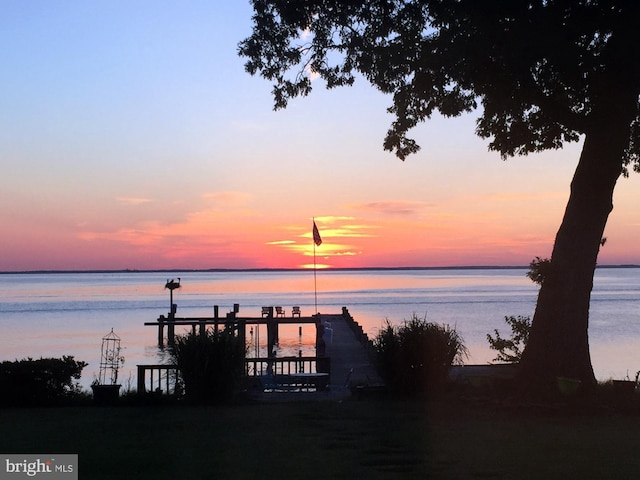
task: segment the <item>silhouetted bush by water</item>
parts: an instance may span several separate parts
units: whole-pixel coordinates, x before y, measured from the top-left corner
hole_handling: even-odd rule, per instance
[[[412,319],[399,326],[392,326],[388,321],[385,328],[379,333],[374,342],[378,367],[388,387],[396,393],[413,396],[436,393],[443,389],[447,381],[449,367],[453,364],[460,364],[467,355],[467,350],[460,335],[449,326],[432,323],[413,315]]]
[[[518,363],[526,346],[531,329],[531,319],[527,316],[505,316],[505,321],[511,329],[511,338],[503,338],[498,330],[494,329],[495,337],[487,333],[487,338],[490,348],[498,352],[494,362],[509,363]]]
[[[244,372],[245,345],[232,328],[222,330],[211,330],[204,334],[195,334],[191,333],[176,337],[175,345],[172,350],[173,359],[180,372],[184,385],[186,399],[196,403],[223,403],[232,399]]]
[[[88,365],[85,361],[75,361],[73,356],[64,356],[60,358],[42,358],[35,360],[30,358],[13,361],[3,361],[0,365],[0,383],[2,390],[0,397],[0,403],[4,406],[41,406],[62,404],[82,395],[79,383],[73,381],[80,379],[83,368]]]

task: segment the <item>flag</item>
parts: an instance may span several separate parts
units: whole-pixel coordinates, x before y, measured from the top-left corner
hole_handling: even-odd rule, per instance
[[[322,240],[317,227],[314,220],[313,225],[313,238],[315,245],[319,246],[322,244]]]

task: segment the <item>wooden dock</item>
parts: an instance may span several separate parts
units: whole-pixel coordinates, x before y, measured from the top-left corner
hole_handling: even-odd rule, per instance
[[[233,311],[227,313],[225,317],[219,317],[218,306],[214,306],[214,315],[210,317],[176,317],[177,306],[173,305],[171,311],[167,317],[160,315],[156,322],[145,322],[144,325],[157,327],[158,347],[164,347],[165,326],[168,346],[175,345],[175,327],[184,326],[191,327],[192,333],[203,333],[211,326],[216,329],[222,327],[232,326],[239,329],[239,334],[246,339],[245,329],[247,325],[266,325],[267,331],[268,351],[272,351],[273,345],[278,343],[278,324],[315,324],[318,329],[319,316],[302,317],[298,306],[297,315],[288,316],[284,315],[274,315],[274,307],[263,307],[263,313],[261,317],[239,317],[239,305],[235,303]]]
[[[331,360],[331,380],[330,389],[332,397],[348,396],[352,387],[360,386],[373,387],[380,387],[383,383],[372,361],[372,346],[367,336],[353,319],[346,308],[343,308],[343,313],[334,315],[321,315],[322,320],[331,324],[332,336],[331,342],[326,346],[326,354]]]
[[[353,387],[358,386],[364,387],[379,386],[383,383],[372,362],[372,343],[344,306],[341,314],[319,314],[311,316],[274,316],[273,307],[268,307],[267,315],[260,317],[238,317],[239,308],[236,304],[234,310],[221,319],[217,314],[217,307],[214,317],[190,318],[175,316],[175,307],[168,317],[160,316],[156,322],[147,322],[143,325],[158,327],[158,344],[163,347],[165,327],[167,334],[167,344],[172,345],[175,340],[175,326],[190,326],[193,333],[203,333],[209,328],[237,327],[239,336],[246,338],[246,325],[267,325],[268,351],[272,351],[272,346],[278,342],[278,324],[314,324],[316,328],[316,357],[297,357],[278,359],[274,357],[263,359],[246,359],[247,375],[257,377],[264,376],[263,368],[256,365],[268,365],[269,369],[274,365],[283,361],[287,365],[302,365],[307,360],[314,363],[298,372],[298,366],[294,374],[286,373],[291,377],[299,383],[310,375],[328,375],[326,388],[300,388],[295,391],[313,392],[317,397],[337,399],[348,397]],[[145,391],[145,372],[149,369],[153,386],[153,370],[160,366],[147,366],[139,365],[138,370],[138,389]],[[269,391],[269,397],[275,397],[270,393],[278,393],[278,399],[283,399],[285,395],[279,395],[286,390],[268,386],[263,389],[263,393]],[[161,383],[161,374],[157,372],[158,385],[163,389]],[[264,380],[273,379],[273,375],[265,375]],[[296,398],[296,395],[286,395],[287,398]]]

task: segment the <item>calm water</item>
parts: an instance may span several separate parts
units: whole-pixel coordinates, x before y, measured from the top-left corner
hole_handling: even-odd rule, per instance
[[[178,303],[178,316],[212,316],[216,304],[222,317],[237,303],[243,316],[259,316],[263,305],[283,305],[289,313],[292,305],[300,305],[303,316],[315,313],[313,272],[226,272],[126,273],[0,274],[0,361],[30,357],[71,355],[90,364],[84,371],[82,384],[87,387],[98,374],[101,339],[113,329],[121,337],[126,361],[120,376],[121,383],[135,385],[135,364],[166,362],[166,353],[158,349],[156,329],[145,325],[169,311],[169,292],[163,288],[167,278],[181,277],[182,288],[174,292],[174,303]],[[524,269],[471,269],[460,270],[364,271],[317,272],[318,312],[339,313],[344,305],[372,338],[387,320],[395,324],[409,319],[414,313],[431,321],[455,326],[464,338],[471,355],[467,363],[487,363],[495,356],[486,343],[486,334],[498,328],[505,336],[504,315],[533,316],[538,288],[526,278]],[[592,360],[598,379],[621,378],[640,369],[640,268],[598,269],[592,296],[590,330]],[[281,354],[313,354],[314,328],[305,325],[301,337],[296,325],[281,330]],[[263,348],[266,331],[252,334],[250,349]]]

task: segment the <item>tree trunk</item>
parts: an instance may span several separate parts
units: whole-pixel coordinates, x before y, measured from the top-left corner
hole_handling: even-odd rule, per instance
[[[588,386],[596,384],[590,356],[588,337],[588,324],[590,297],[597,258],[606,223],[613,206],[612,198],[615,185],[622,171],[623,152],[629,141],[629,120],[618,118],[614,125],[592,130],[586,137],[578,165],[571,184],[571,193],[562,223],[557,234],[551,259],[550,270],[541,287],[529,339],[520,364],[519,378],[526,387],[547,390],[554,387],[556,377],[562,376],[581,380],[582,384]]]
[[[589,114],[584,125],[585,139],[579,162],[571,184],[571,192],[562,222],[555,240],[549,271],[541,286],[530,335],[521,360],[518,377],[526,388],[550,391],[555,385],[556,377],[563,376],[580,380],[583,386],[593,386],[596,382],[589,352],[588,329],[590,299],[596,262],[608,217],[613,208],[613,193],[617,180],[622,172],[625,151],[630,145],[632,123],[638,118],[640,88],[636,63],[640,51],[636,40],[638,19],[635,6],[614,32],[600,58],[603,67],[590,77]]]

